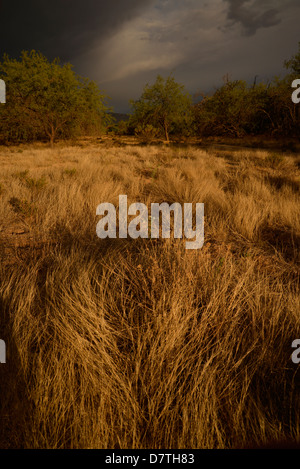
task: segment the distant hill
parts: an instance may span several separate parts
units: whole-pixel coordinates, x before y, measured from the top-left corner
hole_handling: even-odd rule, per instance
[[[116,124],[117,123],[121,121],[128,121],[130,116],[129,114],[119,113],[117,113],[111,112],[112,117],[116,120]]]

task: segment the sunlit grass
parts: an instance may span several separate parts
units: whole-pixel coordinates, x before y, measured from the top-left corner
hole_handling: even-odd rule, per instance
[[[3,421],[0,443],[2,447],[49,448],[228,448],[288,438],[300,440],[299,371],[290,359],[292,341],[300,336],[299,252],[300,244],[299,179],[298,154],[283,156],[259,150],[221,153],[192,147],[132,146],[104,148],[99,145],[45,148],[0,149],[1,174],[0,215],[1,264],[0,271],[0,332],[7,345],[7,365],[1,365],[2,374],[0,415]],[[99,240],[96,235],[96,208],[102,201],[118,205],[119,194],[127,194],[129,203],[142,202],[149,206],[153,202],[205,203],[205,243],[200,251],[186,251],[183,240]]]

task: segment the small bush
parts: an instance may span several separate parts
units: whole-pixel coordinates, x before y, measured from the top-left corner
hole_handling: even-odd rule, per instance
[[[270,164],[272,168],[277,168],[280,166],[281,166],[285,159],[283,154],[273,153],[267,156],[266,161]]]
[[[75,176],[76,172],[77,174],[77,169],[75,168],[71,168],[73,169],[66,169],[63,171],[63,175],[69,176],[71,177]]]
[[[26,186],[30,189],[39,190],[43,188],[47,183],[47,182],[44,176],[38,179],[37,179],[29,177],[26,177],[24,180]]]
[[[35,213],[36,209],[34,205],[26,200],[22,200],[16,197],[12,197],[11,199],[10,197],[9,203],[16,214],[21,215],[21,216],[26,218],[31,216]]]
[[[142,125],[139,124],[136,128],[135,131],[135,135],[140,138],[145,142],[148,143],[156,139],[160,136],[160,130],[154,127],[150,124]]]

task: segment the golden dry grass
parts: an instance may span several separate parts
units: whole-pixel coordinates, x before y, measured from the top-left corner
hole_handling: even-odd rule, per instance
[[[135,449],[226,448],[241,447],[285,439],[300,440],[299,367],[291,362],[291,342],[300,336],[299,252],[300,242],[299,177],[299,155],[283,155],[265,151],[215,151],[193,147],[133,146],[105,148],[93,144],[83,147],[69,146],[46,149],[32,146],[0,149],[0,258],[0,337],[7,343],[7,364],[1,366],[0,445],[4,448],[110,448]],[[182,240],[99,240],[96,235],[96,206],[102,202],[118,203],[118,194],[128,194],[128,202],[203,202],[205,206],[205,244],[200,251],[187,251]]]

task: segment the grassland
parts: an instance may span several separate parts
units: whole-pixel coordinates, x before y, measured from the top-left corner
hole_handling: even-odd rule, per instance
[[[300,154],[253,149],[233,150],[187,146],[139,145],[111,146],[90,143],[83,145],[58,145],[51,149],[41,146],[0,147],[0,337],[7,343],[7,363],[1,365],[0,444],[1,448],[166,448],[237,448],[287,439],[300,442],[300,366],[291,362],[291,342],[300,337],[299,249],[300,245]],[[151,240],[99,240],[96,235],[96,206],[102,202],[118,203],[118,194],[127,194],[129,203],[139,201],[148,205],[152,202],[203,202],[205,206],[205,243],[200,251],[187,251],[182,240],[167,239]]]

